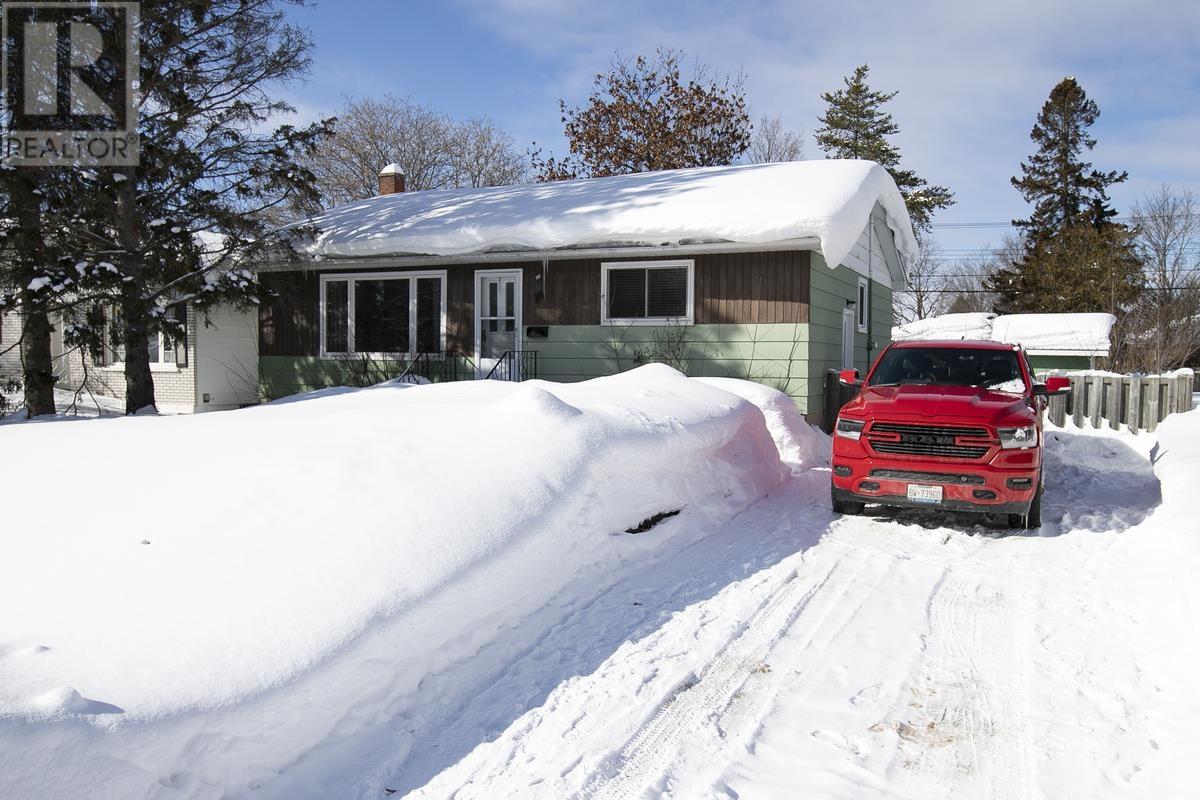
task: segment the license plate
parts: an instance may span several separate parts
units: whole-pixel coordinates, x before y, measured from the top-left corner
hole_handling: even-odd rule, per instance
[[[941,503],[943,498],[943,487],[939,486],[927,486],[923,485],[909,484],[907,487],[907,498],[914,502],[934,504]]]

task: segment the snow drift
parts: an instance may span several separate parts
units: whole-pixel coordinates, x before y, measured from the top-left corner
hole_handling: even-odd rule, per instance
[[[376,197],[331,209],[309,221],[321,231],[309,251],[313,256],[346,257],[390,255],[460,255],[509,250],[532,250],[639,245],[652,246],[728,242],[750,245],[786,243],[815,238],[829,266],[839,266],[853,249],[876,203],[881,204],[898,249],[907,264],[916,259],[917,246],[904,202],[887,170],[870,161],[831,159],[795,162],[670,170],[600,178],[476,189],[409,192]]]
[[[699,538],[779,484],[786,474],[759,407],[730,393],[656,365],[580,384],[483,382],[334,391],[243,411],[208,415],[15,425],[0,428],[0,447],[22,470],[6,477],[5,493],[32,501],[7,505],[0,575],[0,795],[47,796],[94,788],[99,774],[112,797],[151,796],[166,785],[185,796],[238,794],[303,761],[310,770],[324,747],[348,764],[374,731],[401,717],[427,676],[466,659],[558,594],[604,587],[626,563]],[[683,513],[636,537],[623,532],[657,513],[679,510]],[[64,452],[94,456],[60,483]]]

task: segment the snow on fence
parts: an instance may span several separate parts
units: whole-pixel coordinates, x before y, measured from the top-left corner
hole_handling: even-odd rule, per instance
[[[1088,419],[1095,428],[1105,419],[1114,430],[1126,425],[1133,432],[1155,430],[1160,422],[1172,413],[1190,411],[1193,407],[1193,371],[1185,369],[1161,375],[1127,375],[1098,371],[1067,372],[1072,388],[1070,395],[1049,398],[1048,413],[1049,420],[1062,426],[1069,417],[1079,427]]]

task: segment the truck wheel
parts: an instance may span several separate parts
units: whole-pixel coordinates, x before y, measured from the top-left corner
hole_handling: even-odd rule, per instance
[[[865,508],[865,503],[857,501],[843,501],[838,499],[831,485],[831,497],[832,509],[835,514],[854,515],[861,514]]]
[[[1009,527],[1028,530],[1035,530],[1041,528],[1041,511],[1040,506],[1044,487],[1041,482],[1040,474],[1038,487],[1027,514],[1009,514]]]

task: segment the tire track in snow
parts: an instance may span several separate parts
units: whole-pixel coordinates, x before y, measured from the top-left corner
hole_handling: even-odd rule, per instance
[[[825,556],[821,571],[810,577],[797,569],[744,626],[716,658],[703,669],[694,683],[667,698],[647,724],[636,731],[621,750],[605,760],[575,797],[591,800],[614,800],[639,796],[662,778],[665,772],[679,756],[686,735],[727,708],[738,691],[765,660],[773,647],[807,610],[814,609],[814,633],[837,603],[862,567],[862,558],[831,558]]]
[[[925,660],[919,669],[925,674],[916,686],[910,687],[912,698],[903,695],[891,726],[899,738],[896,759],[888,773],[912,797],[924,796],[935,787],[956,787],[948,796],[969,796],[987,800],[1024,800],[1033,796],[1033,758],[1026,721],[1029,711],[1027,632],[1029,628],[1028,602],[1020,592],[1005,591],[999,581],[949,565],[931,595],[928,606],[929,628],[925,644]]]

